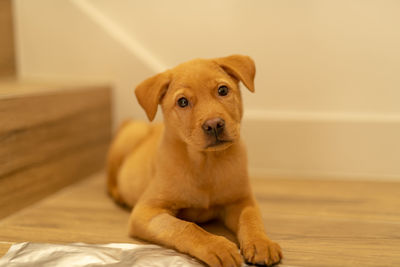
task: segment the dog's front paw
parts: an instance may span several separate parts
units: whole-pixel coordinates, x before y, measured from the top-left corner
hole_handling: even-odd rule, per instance
[[[207,264],[212,267],[238,267],[242,266],[243,260],[238,248],[235,244],[224,237],[218,236],[214,236],[210,242],[200,249],[200,253],[199,258]]]
[[[246,262],[251,264],[264,265],[270,266],[279,263],[282,257],[282,253],[279,244],[272,241],[265,237],[263,238],[259,238],[252,240],[246,241],[241,244],[241,251],[244,257]]]

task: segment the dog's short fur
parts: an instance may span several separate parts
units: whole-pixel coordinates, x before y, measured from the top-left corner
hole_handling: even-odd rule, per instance
[[[266,237],[260,212],[251,193],[248,176],[246,150],[240,138],[240,124],[243,113],[241,95],[238,84],[240,80],[250,91],[254,91],[255,64],[250,57],[238,55],[213,59],[198,59],[187,62],[150,78],[139,84],[135,92],[138,100],[150,120],[154,119],[159,103],[164,114],[164,124],[150,124],[132,121],[124,123],[120,128],[109,152],[108,169],[108,186],[110,194],[119,202],[133,207],[129,224],[130,235],[170,247],[193,256],[212,266],[240,266],[243,260],[236,245],[225,238],[208,233],[193,222],[204,222],[217,217],[231,230],[236,233],[244,259],[248,262],[267,265],[278,263],[282,256],[280,246]]]

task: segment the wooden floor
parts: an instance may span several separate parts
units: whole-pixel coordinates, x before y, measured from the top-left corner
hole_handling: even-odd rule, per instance
[[[361,182],[296,180],[278,180],[252,179],[253,188],[261,207],[266,227],[271,238],[279,242],[283,248],[285,258],[280,266],[400,266],[400,183]],[[105,191],[104,175],[100,174],[69,187],[15,214],[0,221],[0,255],[4,254],[12,243],[24,241],[64,243],[73,242],[104,243],[115,242],[139,242],[129,238],[126,231],[129,212],[116,206],[108,197]],[[227,231],[214,224],[205,227],[210,231],[230,235]]]

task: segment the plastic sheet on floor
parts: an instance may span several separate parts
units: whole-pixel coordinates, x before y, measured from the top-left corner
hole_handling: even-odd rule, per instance
[[[0,260],[0,267],[35,267],[39,266],[44,267],[92,267],[101,266],[130,267],[134,266],[143,267],[165,267],[169,266],[190,267],[205,267],[202,263],[184,254],[179,253],[171,249],[164,248],[156,245],[145,245],[117,243],[98,245],[78,243],[70,244],[52,244],[23,242],[15,244],[8,251]]]

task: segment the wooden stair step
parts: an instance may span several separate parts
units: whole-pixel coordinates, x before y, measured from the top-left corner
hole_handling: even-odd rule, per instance
[[[83,178],[101,169],[104,165],[104,161],[111,134],[111,106],[110,87],[102,85],[62,85],[35,83],[1,82],[0,88],[0,218],[4,217],[21,208],[36,201],[68,184]]]

